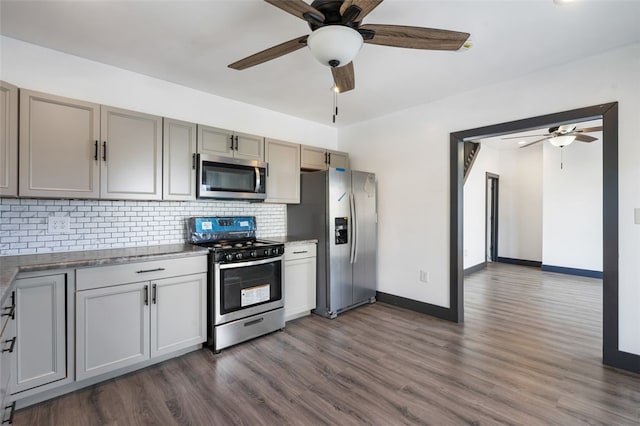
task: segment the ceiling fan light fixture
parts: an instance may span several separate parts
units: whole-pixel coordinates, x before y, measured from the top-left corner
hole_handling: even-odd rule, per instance
[[[569,145],[576,139],[576,135],[560,135],[549,139],[549,141],[553,146],[562,148]]]
[[[328,25],[317,29],[310,34],[307,40],[307,44],[313,56],[322,64],[326,66],[345,66],[353,60],[363,45],[363,39],[360,33],[352,28],[341,25]]]

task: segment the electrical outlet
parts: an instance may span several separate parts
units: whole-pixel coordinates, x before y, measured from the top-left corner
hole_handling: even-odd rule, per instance
[[[640,208],[636,208],[634,209],[635,215],[634,213],[635,218],[634,222],[636,223],[634,224],[640,225]]]
[[[48,234],[55,234],[70,233],[70,220],[69,216],[49,216],[47,221],[48,225]]]
[[[430,278],[430,275],[428,271],[426,271],[420,270],[420,281],[426,283],[428,283]]]

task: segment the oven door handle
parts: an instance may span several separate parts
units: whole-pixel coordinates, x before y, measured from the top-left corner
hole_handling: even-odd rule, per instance
[[[264,264],[271,263],[284,260],[282,255],[277,257],[245,262],[243,261],[235,263],[227,264],[220,264],[219,267],[221,269],[229,269],[243,267],[260,265]]]

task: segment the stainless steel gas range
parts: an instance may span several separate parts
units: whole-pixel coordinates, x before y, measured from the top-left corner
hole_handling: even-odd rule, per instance
[[[224,348],[278,330],[284,329],[284,284],[283,263],[284,245],[280,243],[255,239],[256,225],[255,217],[199,217],[189,219],[189,230],[192,244],[209,247],[208,309],[208,343],[216,353]]]

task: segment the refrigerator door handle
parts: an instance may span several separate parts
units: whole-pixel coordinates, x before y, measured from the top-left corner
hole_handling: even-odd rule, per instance
[[[357,262],[358,248],[358,226],[357,207],[354,195],[350,192],[350,203],[351,225],[351,242],[350,259],[350,263],[353,264]]]

